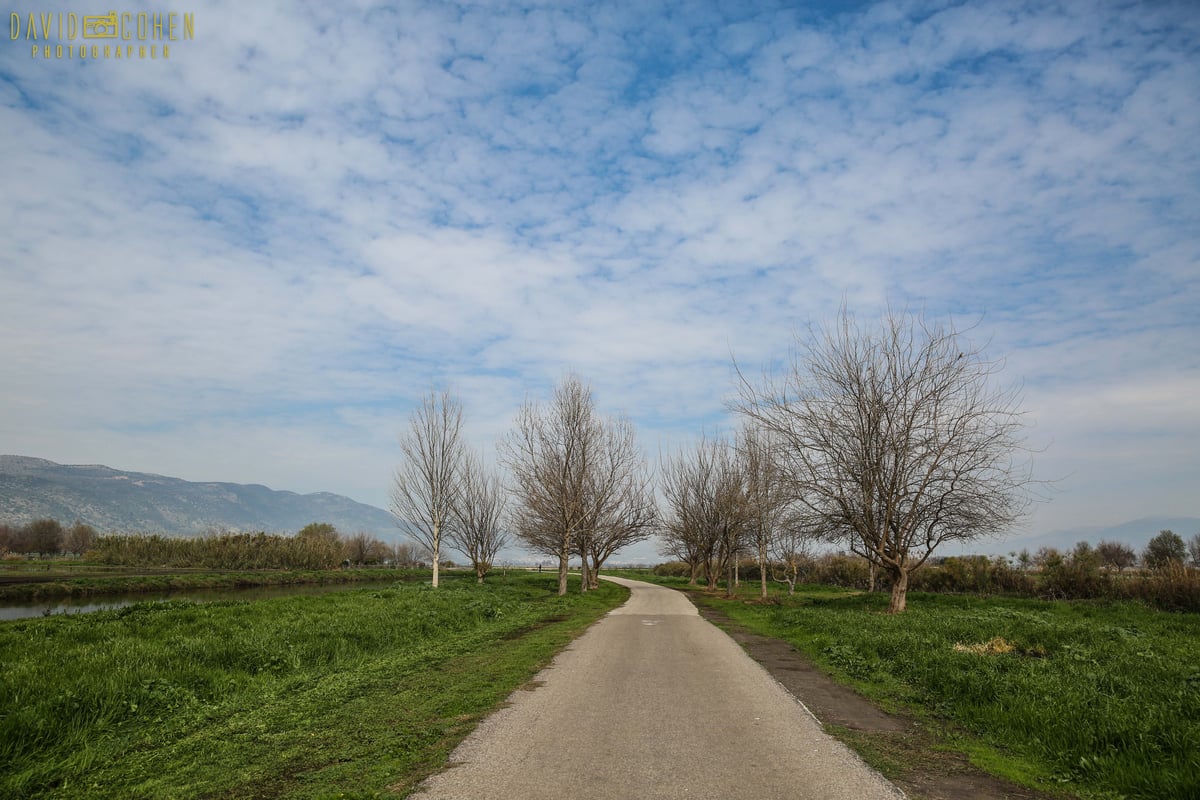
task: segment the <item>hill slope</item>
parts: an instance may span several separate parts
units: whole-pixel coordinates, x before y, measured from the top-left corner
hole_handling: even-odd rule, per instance
[[[21,524],[40,517],[52,517],[68,525],[79,519],[100,531],[151,532],[192,534],[211,529],[256,530],[292,533],[310,522],[329,522],[345,533],[363,531],[377,535],[393,535],[396,531],[392,516],[384,510],[331,493],[300,494],[269,489],[265,486],[210,482],[200,483],[159,475],[122,471],[99,465],[63,465],[42,459],[0,454],[0,523]]]

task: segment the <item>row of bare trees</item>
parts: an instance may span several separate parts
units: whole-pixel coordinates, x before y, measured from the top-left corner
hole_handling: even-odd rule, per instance
[[[644,540],[654,532],[657,514],[651,479],[631,422],[627,418],[603,416],[596,411],[591,389],[576,376],[569,376],[558,386],[548,404],[527,403],[519,413],[514,430],[502,444],[503,460],[512,474],[516,503],[513,528],[529,549],[558,559],[559,595],[566,592],[567,564],[573,555],[579,555],[582,568],[581,590],[596,588],[600,566],[620,548]]]
[[[463,411],[459,400],[444,391],[429,393],[412,415],[409,430],[399,439],[403,460],[394,477],[391,493],[391,508],[401,530],[428,552],[432,562],[432,585],[439,586],[443,544],[458,551],[470,561],[481,584],[509,537],[502,526],[506,501],[499,478],[485,466],[481,455],[469,450],[463,436]]]
[[[736,583],[738,563],[749,557],[756,562],[761,597],[766,598],[769,578],[784,583],[793,591],[819,537],[819,531],[808,523],[800,512],[779,469],[769,434],[751,425],[745,425],[732,441],[718,436],[704,436],[694,448],[682,450],[664,461],[661,472],[661,488],[666,508],[661,538],[662,554],[689,565],[691,584],[704,580],[709,590],[715,590],[722,575],[730,595]]]
[[[498,461],[510,478],[506,486],[496,467],[487,466],[482,454],[469,451],[463,440],[461,403],[446,391],[430,393],[412,415],[409,429],[401,438],[402,463],[396,472],[392,489],[392,510],[401,528],[438,560],[444,544],[469,558],[481,583],[512,531],[530,550],[558,560],[559,594],[566,594],[569,561],[578,556],[583,567],[582,592],[596,587],[599,568],[620,548],[648,538],[653,532],[657,517],[652,481],[630,420],[598,413],[590,387],[573,374],[562,381],[546,404],[527,402],[518,414],[512,432],[500,444]],[[438,585],[439,575],[435,565],[432,584]]]
[[[660,486],[666,509],[661,521],[664,553],[690,564],[693,578],[715,588],[722,575],[732,588],[738,559],[746,552],[758,560],[762,594],[770,564],[779,579],[794,585],[799,561],[814,541],[837,542],[889,577],[892,613],[905,610],[909,576],[943,544],[1006,531],[1025,511],[1035,484],[1025,452],[1019,390],[993,384],[1000,367],[953,326],[929,324],[921,316],[888,311],[876,325],[860,325],[844,307],[836,323],[798,340],[784,368],[753,383],[740,372],[740,397],[730,406],[744,421],[733,441],[712,436],[664,461]],[[393,510],[403,528],[438,560],[444,542],[471,559],[481,580],[510,528],[530,549],[558,559],[560,594],[566,591],[567,564],[574,555],[582,558],[585,592],[603,561],[619,548],[649,537],[659,526],[654,487],[628,418],[599,414],[588,385],[570,375],[544,404],[527,402],[500,448],[499,461],[511,477],[507,490],[462,443],[462,406],[447,393],[431,394],[417,411],[401,444],[404,459],[393,486]]]

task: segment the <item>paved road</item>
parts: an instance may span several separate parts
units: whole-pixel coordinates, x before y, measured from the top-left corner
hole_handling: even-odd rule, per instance
[[[709,798],[736,797],[836,800],[892,800],[904,796],[824,732],[812,715],[727,636],[702,618],[683,594],[643,582],[611,579],[632,589],[631,600],[590,628],[537,677],[535,690],[517,690],[506,707],[487,719],[452,755],[453,767],[423,783],[421,800],[501,798]]]

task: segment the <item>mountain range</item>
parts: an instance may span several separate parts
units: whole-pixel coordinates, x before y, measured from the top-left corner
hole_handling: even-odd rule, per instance
[[[261,485],[214,482],[195,482],[154,474],[122,471],[101,465],[64,465],[38,458],[0,454],[0,523],[20,525],[37,518],[52,517],[69,526],[78,520],[104,532],[153,532],[169,534],[195,534],[210,530],[293,532],[312,522],[328,522],[344,533],[364,532],[390,538],[397,533],[393,516],[384,510],[335,494],[322,492],[303,495],[287,491],[277,491]]]
[[[0,454],[0,523],[20,525],[41,517],[53,517],[68,526],[79,519],[102,532],[153,532],[171,534],[194,534],[215,529],[250,531],[293,532],[312,522],[329,522],[344,533],[364,532],[389,539],[398,534],[393,516],[384,510],[332,493],[301,494],[273,490],[261,485],[218,482],[195,482],[154,474],[123,471],[100,465],[64,465],[38,458]],[[1017,537],[976,540],[944,549],[943,556],[967,553],[1003,554],[1027,548],[1031,553],[1044,546],[1068,550],[1081,540],[1096,544],[1103,540],[1127,543],[1140,553],[1150,538],[1163,529],[1170,529],[1188,539],[1200,530],[1200,516],[1152,516],[1108,526],[1082,527]],[[653,564],[652,544],[646,544],[631,558]]]

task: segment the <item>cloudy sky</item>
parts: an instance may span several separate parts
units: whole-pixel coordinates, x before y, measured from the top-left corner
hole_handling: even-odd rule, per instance
[[[734,393],[730,355],[752,368],[785,355],[796,331],[834,316],[840,303],[869,318],[889,303],[969,325],[1023,389],[1038,477],[1057,480],[1055,491],[1013,535],[1120,522],[1150,514],[1200,515],[1200,16],[1193,2],[677,2],[507,4],[230,2],[120,6],[119,10],[193,13],[195,39],[170,43],[170,58],[33,58],[26,16],[48,8],[35,0],[10,0],[9,35],[0,42],[0,452],[200,479],[254,482],[299,492],[335,491],[385,508],[399,432],[421,394],[447,384],[463,398],[473,442],[491,448],[526,397],[543,398],[568,370],[591,381],[600,408],[632,416],[650,457],[731,422],[725,404]],[[99,15],[114,4],[80,0],[58,10]]]

